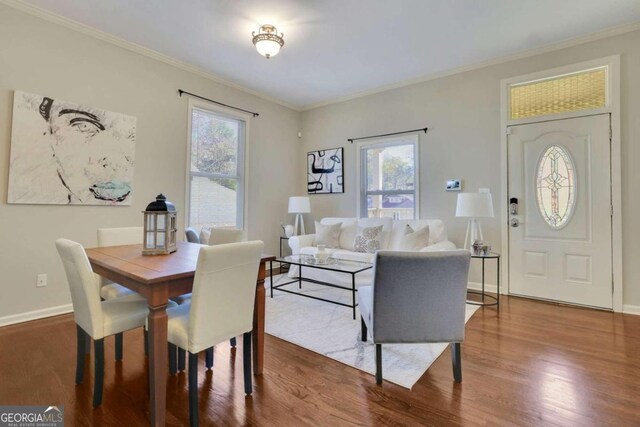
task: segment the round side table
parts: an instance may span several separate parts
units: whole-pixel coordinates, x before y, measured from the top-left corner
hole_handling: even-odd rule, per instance
[[[473,290],[468,290],[467,293],[481,296],[481,301],[466,300],[468,304],[480,306],[495,306],[499,309],[500,287],[500,254],[495,252],[491,252],[485,255],[475,254],[470,255],[472,259],[482,259],[482,286],[481,291]],[[485,263],[487,259],[495,259],[497,264],[497,275],[496,279],[497,291],[496,296],[489,295],[485,293]]]

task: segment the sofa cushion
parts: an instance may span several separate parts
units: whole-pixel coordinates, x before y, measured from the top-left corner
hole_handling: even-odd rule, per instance
[[[405,227],[405,234],[401,242],[400,250],[407,251],[419,251],[424,248],[428,246],[429,238],[429,226],[425,226],[415,231],[408,223]]]
[[[328,248],[337,248],[341,245],[339,239],[341,232],[341,227],[342,223],[337,223],[329,225],[325,225],[315,221],[315,231],[314,246],[324,245]]]
[[[383,228],[382,224],[377,226],[367,227],[359,227],[358,233],[354,241],[354,248],[356,252],[361,252],[374,253],[381,248],[381,236]]]
[[[380,239],[381,244],[380,249],[388,249],[390,242],[391,232],[393,228],[394,222],[391,218],[362,218],[358,220],[358,227],[361,228],[373,227],[382,225],[383,227]]]
[[[445,227],[442,220],[434,220],[420,219],[418,220],[398,220],[393,222],[393,229],[390,240],[389,249],[394,250],[401,250],[402,240],[405,234],[406,225],[409,225],[413,230],[417,230],[425,226],[429,226],[429,246],[437,243],[445,241],[448,239]]]
[[[340,243],[339,247],[343,249],[351,250],[355,249],[353,247],[354,240],[357,232],[357,218],[344,218],[328,217],[323,219],[319,222],[324,225],[328,225],[337,223],[341,223],[341,230],[339,239]]]

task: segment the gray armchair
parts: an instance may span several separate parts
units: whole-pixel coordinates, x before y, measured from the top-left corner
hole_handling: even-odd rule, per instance
[[[466,299],[470,255],[469,251],[457,250],[458,251],[421,252],[380,251],[376,253],[373,286],[358,288],[358,301],[361,315],[362,341],[366,341],[369,331],[376,346],[376,384],[382,384],[382,344],[391,343],[452,343],[452,357],[454,378],[456,382],[462,382],[461,361],[461,343],[464,338]]]

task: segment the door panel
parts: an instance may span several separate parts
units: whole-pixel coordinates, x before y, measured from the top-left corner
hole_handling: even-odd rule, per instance
[[[509,197],[518,199],[518,215],[510,215],[510,220],[518,219],[519,225],[509,227],[509,267],[510,293],[577,304],[608,308],[612,308],[611,217],[610,157],[609,127],[610,116],[602,115],[515,126],[511,127],[508,140],[509,178]]]

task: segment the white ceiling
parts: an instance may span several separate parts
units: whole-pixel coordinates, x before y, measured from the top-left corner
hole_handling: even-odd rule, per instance
[[[640,0],[304,0],[26,0],[26,2],[201,68],[224,79],[300,108],[365,91],[427,76],[509,55],[618,26],[640,21]],[[285,45],[278,56],[268,60],[257,54],[251,42],[251,33],[264,23],[274,23],[285,35]]]

